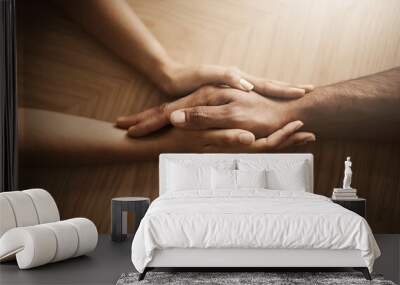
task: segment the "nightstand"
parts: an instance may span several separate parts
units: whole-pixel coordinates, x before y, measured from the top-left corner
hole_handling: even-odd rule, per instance
[[[128,211],[134,214],[135,221],[134,226],[134,231],[132,234],[134,235],[150,204],[150,199],[143,197],[119,197],[117,198],[113,198],[111,204],[111,226],[112,230],[111,237],[112,241],[123,241],[127,239],[128,235],[128,230],[127,219]]]
[[[356,198],[358,199],[344,200],[332,199],[333,202],[342,206],[343,207],[356,213],[364,218],[366,218],[366,199],[362,198]]]

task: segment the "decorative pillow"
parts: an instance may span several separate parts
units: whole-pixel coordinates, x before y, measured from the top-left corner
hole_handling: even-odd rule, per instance
[[[217,169],[213,168],[212,171],[212,188],[215,190],[221,189],[228,190],[233,191],[231,190],[236,190],[237,186],[236,179],[236,170],[224,169]]]
[[[172,163],[171,162],[168,166],[167,188],[172,191],[181,191],[197,189],[197,190],[206,189],[211,190],[211,167],[199,167],[193,166],[187,167],[183,165]]]
[[[195,167],[211,167],[217,169],[233,169],[231,170],[237,169],[236,164],[236,159],[220,159],[216,160],[200,159],[192,159],[187,158],[183,159],[168,159],[167,162],[167,167],[171,164],[182,165],[182,166],[190,168]]]
[[[277,190],[300,191],[306,191],[307,180],[307,176],[304,175],[304,170],[300,167],[296,168],[288,169],[284,170],[280,170],[274,169],[266,171],[267,188],[273,190]]]
[[[308,165],[307,161],[303,160],[281,159],[240,159],[238,162],[238,169],[241,170],[253,171],[266,169],[266,176],[267,188],[273,190],[305,191],[311,188],[312,181],[310,181]]]
[[[263,170],[238,170],[236,171],[237,179],[237,187],[240,188],[267,188],[267,184],[266,171],[265,169]]]

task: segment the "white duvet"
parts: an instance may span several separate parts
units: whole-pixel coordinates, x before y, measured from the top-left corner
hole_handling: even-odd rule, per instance
[[[203,192],[200,196],[198,191],[185,191],[168,193],[156,199],[152,204],[141,222],[132,244],[132,261],[136,269],[141,273],[151,260],[155,249],[176,248],[278,248],[325,249],[359,249],[367,267],[372,271],[374,260],[380,255],[380,251],[372,234],[370,227],[362,217],[332,202],[326,197],[305,192],[249,189],[231,192],[219,192],[218,197]]]

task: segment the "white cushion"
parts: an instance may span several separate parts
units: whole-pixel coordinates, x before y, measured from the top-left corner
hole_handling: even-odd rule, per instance
[[[51,195],[46,191],[42,189],[29,189],[31,190],[7,192],[0,193],[0,261],[4,261],[16,258],[19,268],[24,269],[39,266],[50,262],[54,262],[73,257],[85,254],[93,250],[97,244],[98,235],[96,227],[90,220],[83,218],[76,218],[59,222],[59,213],[55,202]]]
[[[51,262],[55,262],[69,258],[74,256],[77,251],[79,242],[78,232],[68,223],[65,221],[61,221],[63,222],[58,222],[43,224],[43,226],[49,228],[55,236],[57,241],[57,249],[55,255],[51,261]]]
[[[266,171],[265,169],[261,170],[238,170],[236,171],[237,175],[237,186],[239,189],[242,188],[267,188],[267,184]]]
[[[6,198],[9,202],[13,211],[15,217],[16,225],[19,227],[35,225],[39,223],[38,216],[34,205],[32,200],[29,195],[21,191],[12,191],[8,192],[2,192],[1,195]]]
[[[217,169],[213,168],[212,171],[212,186],[213,190],[230,190],[228,191],[236,190],[237,186],[236,177],[236,170],[224,169]]]
[[[306,191],[307,180],[307,176],[305,176],[302,167],[297,167],[299,168],[288,169],[284,171],[280,170],[273,169],[266,172],[267,180],[267,188],[273,190],[277,190],[300,191]]]
[[[266,175],[266,170],[230,170],[216,169],[212,169],[212,186],[214,191],[219,191],[224,190],[228,192],[238,190],[242,188],[267,188]]]
[[[50,193],[42,189],[28,189],[30,190],[5,192],[0,193],[0,212],[2,218],[0,222],[0,237],[8,230],[15,227],[28,226],[44,223],[59,221],[60,218],[57,206]]]
[[[167,188],[171,191],[180,191],[191,190],[195,189],[200,190],[202,189],[209,190],[211,189],[211,167],[203,166],[187,166],[179,164],[174,163],[170,163],[168,169]]]
[[[22,227],[17,227],[6,232],[0,239],[0,262],[4,259],[6,260],[16,255],[17,262],[20,269],[26,269],[42,265],[51,262],[56,253],[57,247],[57,241],[53,232],[48,228],[41,225],[34,225],[36,226]]]
[[[290,168],[300,164],[304,166],[305,185],[296,185],[296,190],[304,189],[308,192],[313,192],[313,154],[161,154],[159,162],[159,190],[160,196],[168,192],[169,165],[172,163],[177,163],[188,167],[193,166],[206,166],[214,168],[236,170],[234,169],[244,170],[281,169],[283,170],[288,167]],[[209,190],[209,192],[216,192],[213,190]]]
[[[217,169],[231,169],[233,170],[237,168],[236,165],[236,159],[225,159],[211,160],[205,159],[207,160],[189,159],[185,158],[186,159],[169,159],[166,161],[166,165],[168,168],[170,164],[176,164],[181,165],[185,167],[211,167]]]
[[[312,189],[311,185],[312,181],[309,181],[309,171],[307,161],[303,160],[278,160],[250,159],[240,159],[238,162],[238,170],[266,170],[266,174],[267,188],[275,190],[304,191],[307,189]]]
[[[0,237],[7,231],[10,229],[14,228],[17,226],[13,210],[10,203],[7,198],[6,198],[0,194]]]
[[[68,223],[74,226],[74,227],[77,232],[79,238],[78,247],[74,255],[74,257],[82,255],[87,253],[95,249],[98,241],[98,236],[97,229],[93,222],[87,219],[83,218],[72,218],[74,219],[65,220],[64,222]]]
[[[48,224],[44,224],[26,227],[20,227],[14,228],[6,232],[0,239],[0,261],[6,260],[16,255],[17,262],[20,269],[26,269],[36,267],[50,262],[54,262],[73,257],[85,254],[93,250],[97,244],[98,235],[97,230],[93,223],[89,220],[84,218],[75,218],[69,220],[61,221]]]
[[[35,207],[38,218],[38,223],[40,224],[53,222],[61,220],[60,218],[57,206],[53,198],[50,193],[42,189],[28,189],[21,192],[28,194],[32,200]]]

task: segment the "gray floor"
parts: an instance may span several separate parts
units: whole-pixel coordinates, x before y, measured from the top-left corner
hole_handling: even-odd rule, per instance
[[[381,251],[381,257],[375,261],[374,270],[375,271],[384,275],[385,279],[391,280],[397,284],[400,284],[400,233],[395,235],[375,235],[378,244]]]
[[[123,242],[117,243],[112,242],[109,235],[101,235],[96,250],[87,256],[83,256],[72,259],[27,270],[19,270],[15,262],[11,262],[0,264],[0,285],[17,284],[115,284],[121,274],[125,272],[133,271],[134,269],[130,259],[130,252],[131,240]]]
[[[122,273],[134,270],[130,260],[130,240],[124,242],[118,243],[111,242],[109,236],[102,235],[99,239],[99,243],[97,249],[89,255],[40,267],[35,269],[25,270],[19,270],[15,262],[4,263],[0,265],[0,285],[13,284],[114,284]],[[400,235],[375,235],[382,252],[382,257],[377,260],[375,264],[375,272],[384,274],[385,278],[393,281],[398,284],[400,280]]]

